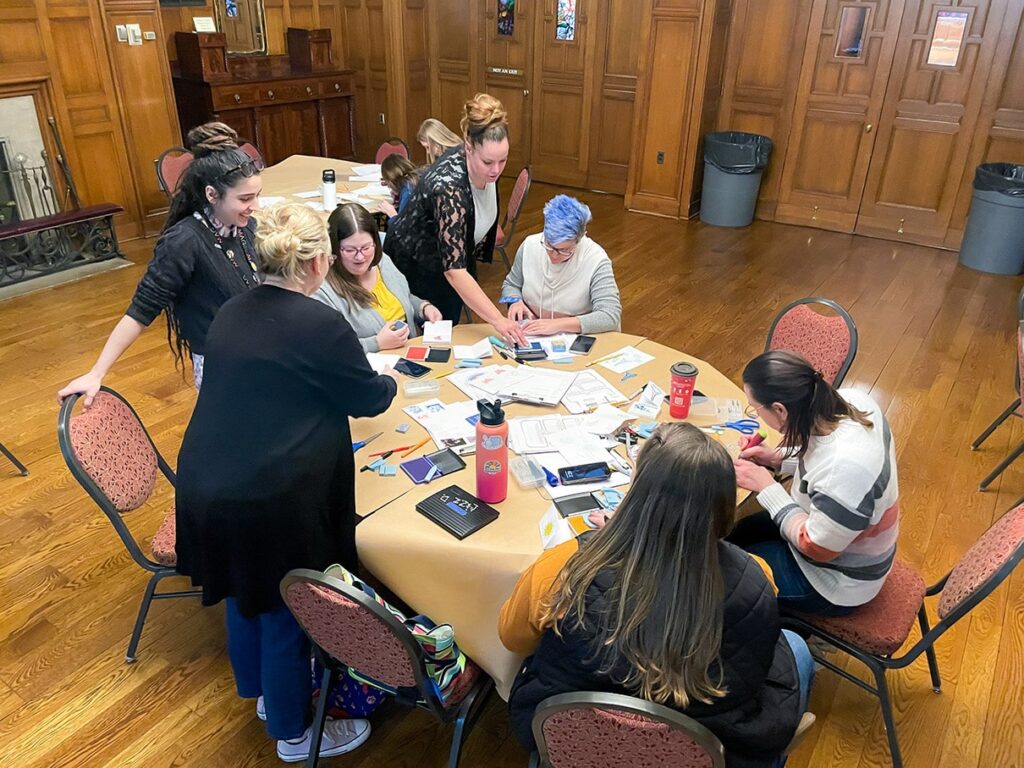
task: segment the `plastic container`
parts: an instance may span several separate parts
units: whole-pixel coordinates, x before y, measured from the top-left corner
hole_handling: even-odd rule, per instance
[[[992,163],[978,166],[973,183],[973,196],[960,251],[960,264],[976,270],[993,274],[1016,275],[1024,273],[1024,164]]]
[[[333,212],[337,205],[336,175],[334,169],[325,169],[322,173],[322,181],[321,188],[323,209],[328,213]]]
[[[539,464],[532,458],[521,456],[511,460],[510,467],[512,474],[520,488],[527,489],[531,489],[543,486],[546,480],[543,470]]]
[[[405,396],[409,398],[430,398],[439,396],[440,392],[440,382],[434,378],[427,380],[408,380],[403,383],[402,389]]]
[[[507,441],[508,427],[500,399],[491,402],[486,400],[477,400],[477,406],[481,416],[476,425],[476,496],[481,500],[488,503],[497,503],[503,501],[507,496],[509,466]]]
[[[670,367],[670,415],[676,419],[685,419],[689,414],[692,397],[698,372],[697,367],[687,362],[679,362]]]

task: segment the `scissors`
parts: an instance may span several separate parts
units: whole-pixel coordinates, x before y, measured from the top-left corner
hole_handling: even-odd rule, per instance
[[[744,435],[753,435],[760,427],[759,422],[754,419],[744,418],[715,425],[711,428],[714,430],[723,431],[726,429],[732,429],[737,431]]]
[[[352,448],[353,452],[357,451],[362,448],[374,440],[378,438],[384,433],[378,432],[363,440],[352,443]]]

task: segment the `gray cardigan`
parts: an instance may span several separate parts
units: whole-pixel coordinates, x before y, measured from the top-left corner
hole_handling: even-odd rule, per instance
[[[377,334],[385,325],[384,317],[373,307],[364,307],[353,306],[325,281],[312,297],[342,314],[356,333],[365,352],[379,352]],[[395,266],[389,256],[384,253],[378,266],[380,277],[388,289],[401,303],[405,311],[405,320],[410,326],[409,338],[421,335],[420,325],[421,315],[419,310],[425,301],[411,293],[406,278]]]

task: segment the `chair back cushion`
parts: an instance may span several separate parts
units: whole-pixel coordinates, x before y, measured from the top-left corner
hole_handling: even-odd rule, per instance
[[[967,551],[951,572],[943,588],[938,608],[938,616],[943,619],[985,584],[1005,564],[1015,558],[1019,561],[1024,545],[1024,503],[1004,515]]]
[[[120,513],[136,509],[148,499],[154,488],[158,464],[156,453],[140,421],[127,404],[114,395],[101,391],[96,396],[91,407],[70,418],[68,433],[72,451],[82,467]]]
[[[712,768],[713,758],[688,733],[664,723],[631,713],[587,707],[579,707],[556,712],[545,720],[542,727],[550,765],[554,768],[609,768],[613,766],[629,766],[633,768]]]
[[[251,158],[259,169],[263,169],[265,166],[264,160],[260,152],[252,143],[245,142],[238,149]]]
[[[385,141],[378,149],[375,156],[375,163],[380,164],[387,157],[393,154],[397,154],[407,159],[409,158],[408,150],[404,143],[393,143],[389,141]]]
[[[530,172],[528,168],[523,168],[518,175],[514,186],[509,198],[508,207],[508,222],[515,222],[519,216],[528,190],[530,179]]]
[[[768,349],[790,351],[801,355],[833,385],[850,351],[852,340],[850,331],[843,317],[836,315],[826,316],[815,311],[806,304],[799,304],[788,311],[779,319],[769,340]]]
[[[409,653],[391,629],[367,608],[332,590],[307,582],[296,582],[289,585],[285,591],[286,603],[296,619],[313,641],[332,657],[362,675],[394,688],[417,686]]]
[[[194,159],[192,153],[187,151],[177,155],[165,154],[159,159],[159,173],[164,183],[167,193],[172,196],[175,192],[180,179]]]

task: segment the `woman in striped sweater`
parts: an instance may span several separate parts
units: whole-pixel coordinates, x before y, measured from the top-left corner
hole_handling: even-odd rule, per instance
[[[889,425],[877,403],[866,394],[852,389],[835,390],[804,358],[786,351],[771,351],[754,358],[743,371],[744,388],[751,406],[766,424],[784,435],[782,447],[747,446],[744,439],[736,466],[738,486],[754,492],[765,511],[738,524],[730,540],[768,561],[779,589],[778,601],[794,611],[841,616],[877,596],[894,561],[898,532],[898,487],[895,450]],[[783,468],[784,459],[794,475],[790,493],[776,480],[772,472]]]

